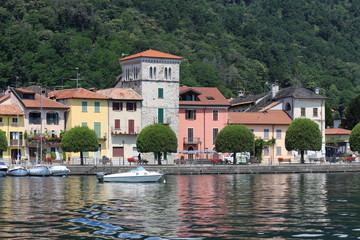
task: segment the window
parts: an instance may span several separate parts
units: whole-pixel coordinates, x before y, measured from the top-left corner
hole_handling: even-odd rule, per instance
[[[168,74],[167,69],[166,67],[164,73],[164,78],[167,79],[168,78]]]
[[[150,79],[154,78],[153,77],[153,70],[151,66],[149,70]]]
[[[47,124],[52,125],[50,124],[57,125],[59,124],[59,114],[56,112],[49,112],[46,114],[46,118]]]
[[[276,137],[277,139],[281,139],[282,135],[281,137],[282,133],[282,130],[281,129],[277,129],[276,132]]]
[[[114,129],[115,128],[116,129],[120,129],[120,119],[115,119]]]
[[[254,129],[248,129],[253,133],[254,133]]]
[[[101,122],[94,122],[94,130],[96,133],[99,139],[101,136]]]
[[[113,147],[113,157],[123,157],[124,155],[123,147]]]
[[[164,109],[163,108],[159,108],[158,111],[158,123],[164,123]]]
[[[213,144],[215,144],[217,133],[218,135],[218,128],[213,128]]]
[[[192,128],[188,128],[188,141],[189,143],[193,143],[194,141],[194,129]]]
[[[126,105],[126,110],[129,111],[136,111],[136,103],[132,102],[127,102]]]
[[[168,78],[171,79],[171,68],[168,68]]]
[[[164,89],[162,88],[158,88],[158,97],[159,99],[163,99],[164,97]]]
[[[94,102],[94,112],[100,112],[100,102]]]
[[[195,120],[196,118],[196,110],[185,110],[185,119],[190,120]]]
[[[22,137],[23,133],[21,132],[10,132],[10,145],[14,146],[17,145],[22,145]]]
[[[281,149],[282,150],[281,146],[277,146],[276,149],[276,155],[280,155],[282,154],[281,151],[282,153]]]
[[[306,116],[306,113],[305,108],[301,108],[301,116],[304,117]]]
[[[0,118],[0,126],[3,126],[3,120],[4,119]]]
[[[318,108],[313,108],[313,117],[318,117]]]
[[[269,137],[269,129],[264,129],[264,139],[268,139]]]
[[[155,66],[154,68],[154,72],[153,73],[154,79],[156,79],[156,73],[157,75],[156,68]]]
[[[129,119],[131,120],[128,120],[128,130],[130,134],[134,134],[135,132],[134,120],[133,119]]]
[[[264,156],[269,156],[270,154],[270,152],[269,147],[264,147]]]
[[[291,110],[291,106],[290,103],[286,103],[285,110],[286,111],[290,111]]]
[[[82,112],[87,112],[87,102],[84,102],[83,100],[82,105]]]
[[[82,121],[81,126],[85,127],[83,126],[88,126],[87,122],[83,122]]]
[[[18,119],[19,118],[16,117],[12,118],[12,123],[18,123]]]
[[[218,117],[219,111],[217,110],[213,110],[213,119],[214,121],[218,121]]]
[[[122,107],[122,102],[114,102],[113,101],[112,106],[113,111],[122,111],[123,105]]]
[[[292,151],[287,151],[287,155],[292,155]]]
[[[32,124],[41,124],[41,113],[39,112],[30,112],[29,115],[29,123]]]

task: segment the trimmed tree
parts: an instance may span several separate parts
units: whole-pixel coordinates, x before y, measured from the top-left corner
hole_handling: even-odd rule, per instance
[[[358,123],[352,130],[352,132],[350,134],[349,141],[350,145],[350,149],[353,151],[360,151],[360,123]]]
[[[139,152],[154,152],[158,157],[158,165],[161,165],[161,152],[176,152],[178,143],[177,142],[177,137],[175,133],[169,126],[159,123],[157,124],[150,125],[141,130],[138,137],[136,142],[137,148]]]
[[[93,152],[98,151],[99,147],[98,139],[97,135],[95,131],[90,129],[86,126],[77,126],[67,131],[63,134],[63,135],[61,143],[62,143],[62,149],[66,152],[80,152],[81,165],[85,164],[84,163],[83,158],[83,152],[87,152],[89,151]]]
[[[254,146],[255,138],[253,133],[246,127],[242,125],[228,125],[221,130],[216,137],[215,145],[216,151],[220,152],[224,152],[233,153],[233,164],[236,164],[236,153],[241,152],[250,152],[254,151]]]
[[[289,126],[286,132],[285,141],[285,146],[288,151],[295,150],[299,150],[301,153],[301,163],[305,163],[304,156],[304,150],[310,150],[317,151],[321,150],[322,141],[322,137],[320,129],[318,124],[313,121],[309,119],[303,118],[298,118],[293,121]]]
[[[8,147],[8,143],[7,139],[6,134],[3,130],[0,130],[0,151],[7,151]]]
[[[346,108],[345,113],[345,117],[341,122],[341,126],[346,129],[353,129],[360,121],[360,95],[359,95],[349,103],[349,104]]]

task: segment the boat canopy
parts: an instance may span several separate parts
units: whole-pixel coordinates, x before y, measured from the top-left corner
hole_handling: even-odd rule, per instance
[[[142,166],[138,166],[138,167],[132,169],[128,172],[135,172],[142,171],[146,171]]]

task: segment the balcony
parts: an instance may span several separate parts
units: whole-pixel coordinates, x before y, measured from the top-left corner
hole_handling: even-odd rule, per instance
[[[13,146],[22,146],[22,140],[14,139],[10,139],[10,145]]]
[[[123,128],[117,129],[112,127],[111,130],[111,134],[114,135],[137,135],[139,133],[140,129],[140,128],[135,129],[131,131],[130,132],[128,128]]]
[[[196,145],[201,143],[200,138],[196,137],[192,137],[194,138],[184,138],[184,144],[190,144],[194,145],[194,144]]]

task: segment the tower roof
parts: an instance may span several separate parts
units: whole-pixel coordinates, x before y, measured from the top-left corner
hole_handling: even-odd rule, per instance
[[[119,60],[119,61],[123,61],[131,59],[143,57],[156,58],[176,59],[183,59],[183,58],[178,56],[162,52],[150,49],[136,54],[125,57]]]

